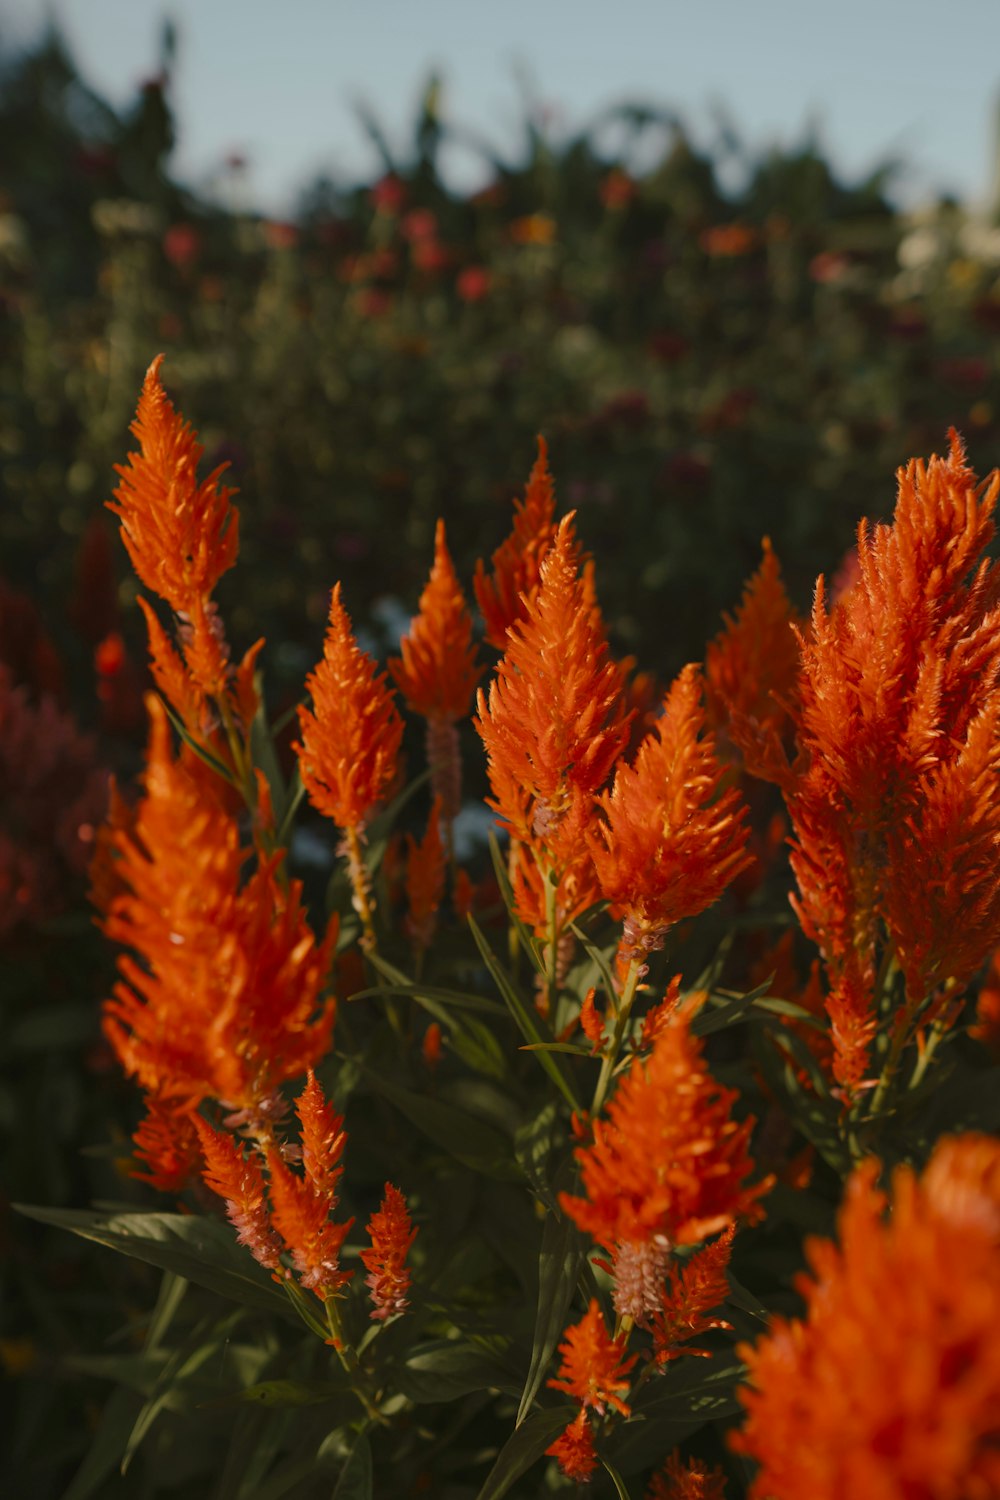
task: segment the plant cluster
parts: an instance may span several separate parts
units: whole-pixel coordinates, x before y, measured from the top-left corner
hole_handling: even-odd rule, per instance
[[[286,738],[264,708],[262,640],[234,657],[216,590],[237,557],[238,515],[219,469],[199,478],[200,445],[163,390],[160,358],[148,369],[112,509],[141,584],[152,675],[145,768],[134,798],[116,793],[90,868],[101,929],[120,949],[103,1034],[145,1102],[126,1171],[159,1201],[24,1211],[163,1273],[147,1314],[125,1313],[128,1351],[89,1357],[89,1369],[118,1383],[69,1495],[377,1496],[429,1493],[451,1500],[570,1491],[658,1500],[964,1499],[996,1493],[1000,1371],[992,1325],[1000,1284],[1000,1145],[996,1137],[996,1008],[987,985],[976,1013],[973,982],[999,945],[1000,574],[987,557],[1000,474],[980,484],[955,433],[947,454],[900,468],[892,523],[860,524],[852,560],[803,618],[791,608],[771,546],[702,662],[685,665],[665,691],[610,647],[597,592],[600,571],[571,512],[560,516],[543,444],[507,537],[471,578],[486,637],[482,643],[441,523],[418,613],[384,672],[358,642],[337,583],[322,651]],[[489,781],[490,859],[466,858],[461,764],[477,746]]]

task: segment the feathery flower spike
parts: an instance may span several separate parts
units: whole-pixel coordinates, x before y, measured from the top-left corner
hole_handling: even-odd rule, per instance
[[[411,1224],[405,1198],[392,1184],[386,1182],[380,1210],[373,1214],[367,1227],[372,1246],[360,1252],[362,1261],[369,1274],[366,1279],[373,1305],[372,1320],[382,1321],[407,1310],[407,1298],[411,1277],[405,1260],[418,1232]]]
[[[484,622],[487,641],[499,651],[506,650],[508,629],[524,616],[525,600],[533,595],[539,580],[541,564],[555,537],[555,498],[553,481],[548,468],[546,441],[539,435],[537,457],[529,478],[523,502],[515,499],[513,531],[494,553],[492,578],[487,577],[484,561],[478,561],[474,578],[474,591]]]
[[[754,1165],[747,1150],[754,1119],[736,1122],[730,1114],[737,1095],[718,1084],[703,1061],[701,1041],[690,1033],[688,1017],[682,1013],[656,1039],[649,1060],[635,1057],[607,1107],[606,1117],[593,1120],[593,1142],[575,1150],[581,1170],[582,1198],[560,1193],[561,1208],[612,1255],[616,1311],[644,1325],[661,1309],[661,1293],[673,1245],[695,1244],[731,1225],[737,1217],[760,1218],[762,1210],[758,1200],[772,1186],[771,1179],[746,1184]]]
[[[890,1215],[885,1194],[876,1187],[880,1164],[868,1160],[850,1178],[839,1218],[839,1244],[817,1238],[806,1243],[811,1272],[798,1281],[807,1309],[801,1321],[776,1318],[757,1346],[738,1349],[749,1366],[749,1385],[739,1392],[747,1417],[732,1446],[760,1463],[750,1500],[910,1500],[918,1494],[954,1500],[1000,1494],[1000,1451],[996,1441],[1000,1403],[1000,1350],[994,1333],[1000,1316],[1000,1141],[974,1134],[940,1141],[921,1179],[905,1166],[892,1174]]]
[[[725,1500],[725,1477],[722,1469],[717,1467],[711,1470],[699,1459],[683,1460],[676,1449],[668,1458],[662,1471],[654,1476],[646,1493],[646,1500]]]
[[[599,1465],[594,1444],[593,1433],[585,1408],[581,1407],[577,1416],[546,1451],[547,1455],[557,1458],[562,1473],[566,1478],[579,1483],[586,1483],[592,1476]]]
[[[612,789],[597,799],[604,818],[588,837],[601,890],[625,924],[623,953],[639,960],[662,943],[665,933],[678,921],[697,914],[713,903],[747,863],[745,810],[735,789],[719,792],[723,771],[715,755],[713,738],[704,732],[705,717],[701,704],[701,680],[697,667],[689,664],[678,676],[666,697],[663,714],[641,745],[631,766],[619,761]]]
[[[467,717],[482,669],[476,666],[476,653],[472,638],[472,620],[447,547],[443,520],[438,520],[435,538],[435,556],[430,578],[420,598],[418,612],[401,644],[401,657],[389,659],[389,672],[410,708],[427,720],[427,745],[433,792],[440,797],[446,822],[449,826],[461,807],[461,768],[456,721]]]
[[[230,1136],[216,1131],[199,1115],[194,1120],[204,1159],[202,1173],[206,1185],[224,1200],[228,1219],[237,1231],[238,1242],[249,1248],[257,1262],[274,1271],[279,1271],[281,1243],[271,1224],[266,1185],[258,1154],[252,1148],[247,1156]]]
[[[731,1329],[732,1325],[722,1318],[707,1316],[731,1294],[726,1272],[730,1257],[735,1226],[731,1225],[718,1239],[696,1251],[681,1266],[671,1265],[669,1272],[669,1284],[662,1287],[660,1308],[650,1317],[656,1361],[662,1364],[685,1354],[710,1357],[711,1351],[690,1346],[689,1341],[712,1329]]]
[[[550,1379],[547,1384],[574,1397],[585,1408],[591,1408],[600,1415],[604,1415],[609,1405],[627,1417],[631,1409],[623,1399],[629,1389],[629,1373],[635,1364],[638,1356],[625,1357],[622,1340],[609,1337],[602,1312],[596,1299],[592,1298],[584,1318],[566,1330],[563,1343],[559,1347],[561,1362],[558,1378]]]
[[[278,1147],[269,1147],[267,1154],[272,1223],[284,1242],[302,1286],[324,1301],[336,1296],[353,1274],[340,1266],[340,1251],[354,1220],[339,1224],[329,1218],[337,1206],[336,1188],[343,1167],[338,1163],[346,1142],[342,1120],[326,1097],[311,1070],[305,1088],[295,1103],[301,1126],[303,1172],[301,1176],[287,1166]]]

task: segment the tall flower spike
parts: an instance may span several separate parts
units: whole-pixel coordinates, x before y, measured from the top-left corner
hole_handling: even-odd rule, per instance
[[[373,1305],[371,1319],[382,1321],[407,1310],[407,1296],[411,1279],[409,1270],[405,1262],[418,1230],[412,1227],[405,1198],[392,1184],[386,1182],[380,1210],[372,1215],[367,1227],[372,1246],[359,1252],[368,1274],[367,1281]]]
[[[225,1201],[227,1217],[237,1231],[237,1240],[249,1249],[259,1263],[274,1271],[279,1270],[281,1243],[271,1224],[265,1180],[257,1153],[252,1149],[247,1156],[230,1136],[216,1131],[199,1116],[194,1117],[204,1159],[203,1174],[206,1185]]]
[[[122,537],[137,575],[146,586],[165,600],[190,632],[184,659],[200,687],[210,695],[224,691],[229,659],[210,597],[220,577],[235,563],[238,549],[238,514],[229,502],[234,492],[219,482],[226,465],[220,466],[199,483],[196,471],[203,452],[190,425],[178,414],[164,392],[160,377],[163,355],[156,357],[146,374],[132,431],[141,449],[129,455],[126,466],[115,466],[121,481],[108,508],[120,518]]]
[[[655,1357],[662,1364],[685,1354],[710,1357],[711,1351],[690,1346],[690,1340],[714,1329],[731,1329],[732,1325],[722,1318],[709,1316],[731,1293],[726,1273],[735,1229],[732,1225],[718,1239],[695,1252],[679,1268],[675,1265],[670,1266],[669,1283],[661,1290],[661,1305],[651,1318]]]
[[[267,1153],[273,1225],[286,1245],[302,1285],[324,1301],[337,1294],[354,1273],[340,1267],[340,1251],[354,1220],[339,1224],[329,1218],[337,1206],[337,1186],[342,1170],[339,1160],[347,1140],[341,1120],[310,1069],[304,1089],[295,1103],[301,1126],[303,1174],[299,1175],[286,1166],[280,1150],[272,1146]]]
[[[646,1493],[646,1500],[725,1500],[725,1477],[722,1469],[717,1467],[711,1470],[699,1459],[683,1460],[677,1450],[669,1456],[662,1471],[654,1476]]]
[[[756,1346],[738,1349],[749,1366],[750,1386],[739,1393],[748,1415],[732,1444],[760,1464],[750,1500],[911,1500],[915,1495],[959,1499],[1000,1494],[1000,1452],[996,1440],[1000,1403],[1000,1348],[994,1335],[1000,1315],[1000,1143],[991,1137],[972,1135],[944,1140],[938,1145],[921,1180],[904,1166],[893,1174],[891,1216],[876,1185],[879,1163],[865,1162],[849,1180],[839,1219],[839,1245],[815,1238],[806,1244],[811,1273],[798,1281],[807,1309],[802,1320],[774,1319],[767,1335]]]
[[[335,1202],[337,1184],[343,1169],[338,1163],[346,1143],[343,1118],[326,1098],[311,1067],[308,1072],[306,1085],[296,1102],[296,1111],[299,1118],[303,1168],[306,1177],[320,1196]]]
[[[660,1295],[672,1246],[696,1243],[730,1226],[737,1217],[757,1218],[762,1213],[758,1199],[771,1187],[771,1179],[747,1184],[754,1165],[747,1150],[754,1119],[737,1122],[730,1114],[737,1095],[716,1082],[704,1062],[700,1040],[691,1035],[687,1016],[682,1013],[657,1037],[648,1061],[635,1057],[607,1107],[607,1118],[593,1121],[593,1143],[576,1150],[584,1196],[559,1195],[562,1209],[612,1255],[617,1312],[643,1324],[662,1307]]]
[[[735,788],[719,793],[723,771],[716,758],[712,737],[704,733],[704,712],[701,706],[701,679],[696,665],[685,666],[668,693],[661,718],[641,744],[632,766],[619,762],[612,789],[598,800],[604,816],[589,838],[601,891],[625,923],[624,953],[639,958],[660,945],[667,930],[678,921],[696,915],[712,904],[747,863],[745,813]]]
[[[573,1396],[585,1408],[590,1408],[602,1416],[610,1405],[622,1415],[629,1416],[630,1408],[623,1398],[629,1391],[629,1373],[635,1364],[638,1356],[625,1357],[623,1340],[608,1337],[603,1314],[596,1299],[591,1299],[587,1312],[582,1320],[566,1330],[564,1341],[560,1346],[561,1361],[559,1376],[548,1381],[549,1386]]]
[[[524,601],[533,595],[539,580],[541,564],[555,537],[555,498],[553,481],[548,468],[546,441],[539,435],[537,457],[529,478],[523,502],[515,499],[513,531],[492,556],[493,576],[488,578],[483,560],[478,561],[474,581],[474,590],[484,622],[487,641],[501,652],[506,649],[508,629],[525,615]]]
[[[585,1484],[596,1471],[598,1464],[592,1429],[585,1410],[582,1406],[576,1417],[550,1447],[546,1450],[546,1454],[557,1459],[562,1473],[567,1479]]]
[[[343,830],[362,828],[374,807],[382,800],[394,780],[403,726],[384,675],[355,642],[338,583],[332,594],[330,615],[322,659],[306,681],[314,707],[298,709],[302,741],[295,746],[302,779],[313,805]]]
[[[116,832],[116,878],[123,884],[102,924],[107,935],[133,951],[119,957],[119,982],[105,1008],[104,1029],[124,1066],[151,1094],[195,1105],[206,1097],[217,1099],[264,1129],[280,1083],[299,1075],[328,1050],[334,1019],[334,1002],[320,1000],[337,931],[333,922],[318,944],[301,907],[301,884],[278,882],[275,860],[262,860],[248,880],[242,873],[246,858],[235,818],[219,803],[205,778],[193,776],[172,754],[166,713],[156,698],[148,698],[151,726],[144,795],[132,825]]]
[[[444,521],[437,521],[434,564],[408,635],[401,642],[401,657],[390,659],[388,666],[395,683],[412,710],[426,718],[428,758],[432,776],[432,790],[440,797],[445,818],[449,826],[461,807],[461,771],[456,722],[468,716],[473,694],[483,670],[476,665],[476,653],[472,638],[472,621],[447,548]]]

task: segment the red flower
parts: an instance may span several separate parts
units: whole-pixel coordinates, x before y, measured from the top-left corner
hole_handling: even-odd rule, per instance
[[[585,1409],[581,1408],[577,1416],[546,1451],[547,1455],[557,1458],[564,1477],[584,1484],[591,1478],[598,1465],[592,1430]]]

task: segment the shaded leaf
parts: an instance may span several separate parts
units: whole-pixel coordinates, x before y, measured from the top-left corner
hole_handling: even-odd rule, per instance
[[[478,1495],[476,1500],[499,1500],[524,1473],[542,1456],[558,1434],[576,1416],[577,1408],[568,1404],[536,1411],[517,1427],[500,1452],[488,1477]]]
[[[546,1219],[539,1258],[538,1299],[530,1365],[521,1396],[516,1425],[520,1426],[531,1408],[553,1353],[564,1330],[569,1307],[575,1291],[584,1254],[584,1243],[581,1233],[568,1217],[560,1214],[549,1214]]]

